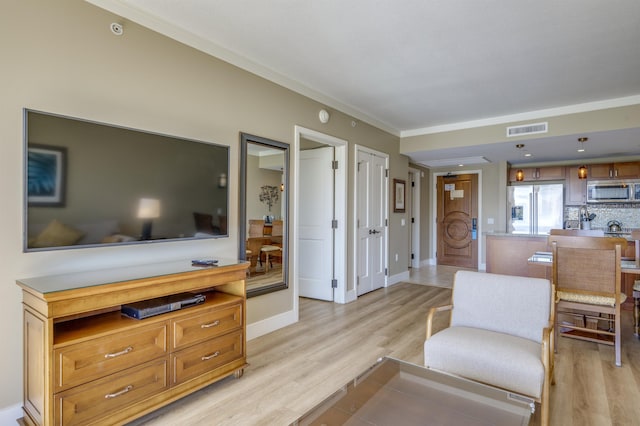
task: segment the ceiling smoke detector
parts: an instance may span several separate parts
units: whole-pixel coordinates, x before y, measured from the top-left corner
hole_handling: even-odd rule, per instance
[[[113,22],[115,23],[113,23],[110,24],[110,29],[113,34],[119,36],[123,35],[124,30],[122,24]]]
[[[321,109],[319,113],[319,119],[321,123],[326,124],[329,120],[330,116],[329,112],[324,109]]]

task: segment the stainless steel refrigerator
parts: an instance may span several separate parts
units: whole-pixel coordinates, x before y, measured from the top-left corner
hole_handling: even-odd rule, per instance
[[[508,232],[515,234],[548,234],[550,229],[561,229],[563,225],[563,203],[564,199],[563,184],[541,184],[537,185],[514,185],[508,187],[508,217],[510,221]]]

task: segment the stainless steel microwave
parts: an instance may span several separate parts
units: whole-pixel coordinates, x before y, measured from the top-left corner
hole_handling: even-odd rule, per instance
[[[640,181],[630,181],[613,180],[609,181],[587,181],[587,202],[591,203],[616,202],[640,202]]]

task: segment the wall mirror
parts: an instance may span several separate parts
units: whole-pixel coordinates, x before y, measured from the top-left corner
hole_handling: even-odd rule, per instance
[[[241,133],[240,171],[239,246],[239,258],[247,260],[250,264],[247,280],[247,298],[288,288],[288,245],[289,169],[289,145],[284,143],[252,135]]]

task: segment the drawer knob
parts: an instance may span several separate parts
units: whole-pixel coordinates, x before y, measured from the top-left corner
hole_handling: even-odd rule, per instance
[[[104,358],[112,358],[120,356],[128,353],[132,351],[133,349],[134,348],[130,346],[119,352],[105,354]]]
[[[133,389],[133,385],[128,385],[123,389],[117,392],[105,395],[105,399],[108,399],[117,397],[126,393]]]
[[[212,359],[220,355],[220,353],[221,352],[217,351],[216,352],[210,355],[206,356],[202,356],[201,360],[204,361]]]
[[[221,321],[217,320],[212,323],[204,324],[201,325],[201,329],[202,327],[203,329],[217,326],[221,323],[219,322]]]

